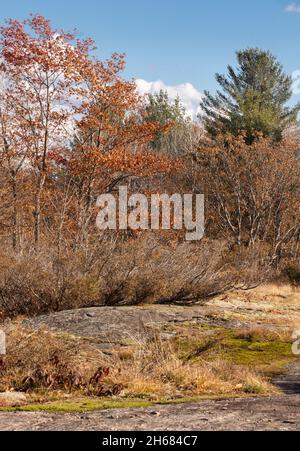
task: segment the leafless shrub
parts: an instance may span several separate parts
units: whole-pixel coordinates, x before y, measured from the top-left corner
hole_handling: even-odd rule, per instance
[[[276,144],[258,135],[251,147],[245,143],[244,134],[237,138],[230,135],[221,135],[214,144],[201,146],[195,156],[198,162],[199,176],[208,200],[208,217],[210,232],[225,237],[232,239],[236,246],[241,247],[266,246],[265,251],[269,258],[271,266],[278,266],[283,257],[294,258],[299,255],[299,238],[300,234],[299,213],[300,206],[299,197],[299,161],[297,157],[297,143],[286,140]]]
[[[270,269],[264,260],[264,250],[257,248],[232,250],[225,241],[211,240],[204,240],[198,243],[190,243],[165,240],[160,237],[150,236],[141,236],[133,239],[122,240],[118,243],[104,242],[87,253],[73,252],[59,259],[43,252],[38,254],[9,257],[3,253],[0,257],[0,311],[4,317],[14,317],[18,315],[26,315],[30,316],[70,309],[97,306],[134,305],[155,303],[168,304],[187,304],[204,302],[214,296],[235,288],[249,289],[265,281],[269,277]]]

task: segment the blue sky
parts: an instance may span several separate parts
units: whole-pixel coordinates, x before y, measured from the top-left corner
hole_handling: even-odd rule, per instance
[[[52,20],[54,27],[63,27],[68,30],[76,27],[83,36],[92,36],[97,43],[99,56],[107,57],[114,51],[126,52],[127,56],[127,67],[125,75],[149,81],[162,80],[167,86],[171,86],[189,82],[198,90],[213,90],[217,87],[214,78],[215,72],[224,72],[228,63],[234,64],[236,49],[255,46],[270,50],[279,58],[288,74],[300,68],[300,2],[288,0],[119,0],[10,0],[1,4],[1,18],[26,18],[31,12],[42,14]],[[286,11],[287,7],[293,4],[290,12]]]

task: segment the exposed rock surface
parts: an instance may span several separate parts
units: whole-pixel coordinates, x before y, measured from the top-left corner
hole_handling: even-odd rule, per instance
[[[43,316],[26,321],[26,323],[34,327],[45,326],[53,330],[66,332],[83,337],[95,338],[105,344],[126,341],[140,336],[150,326],[162,330],[163,326],[181,323],[218,326],[233,328],[243,328],[261,326],[265,328],[291,328],[300,329],[300,292],[294,292],[290,286],[279,287],[270,285],[248,292],[230,293],[213,300],[204,305],[186,307],[176,306],[170,306],[112,307],[90,308],[61,312]]]
[[[118,307],[112,308],[108,307],[96,308],[82,309],[71,311],[66,311],[40,317],[26,321],[25,324],[35,327],[46,327],[51,330],[56,331],[63,331],[73,335],[92,339],[103,350],[112,348],[117,344],[125,345],[144,336],[147,330],[157,329],[164,337],[162,338],[167,338],[168,332],[164,332],[164,327],[173,324],[200,324],[215,325],[227,327],[246,327],[246,325],[238,321],[228,321],[221,319],[211,317],[209,313],[209,308],[201,306],[186,307],[164,306],[149,306],[145,307]]]
[[[242,399],[203,402],[196,404],[165,406],[158,406],[154,408],[128,409],[119,409],[82,414],[55,414],[19,412],[15,413],[0,413],[0,430],[5,431],[56,431],[128,431],[132,430],[141,431],[210,431],[214,430],[223,431],[231,430],[240,431],[262,431],[266,430],[279,431],[291,431],[300,430],[300,395],[272,398]]]
[[[125,307],[112,307],[90,308],[60,312],[39,317],[24,322],[33,328],[43,327],[55,331],[63,331],[79,337],[91,338],[98,344],[100,348],[105,349],[112,347],[116,344],[126,344],[133,340],[140,339],[145,333],[147,329],[157,329],[161,334],[165,334],[164,329],[167,326],[179,324],[191,324],[218,326],[232,328],[243,328],[252,327],[253,323],[246,320],[240,320],[233,318],[224,318],[219,314],[225,311],[222,304],[220,308],[215,304],[213,307],[209,306],[195,306],[189,307],[167,306]],[[272,323],[263,326],[267,328],[272,328]]]

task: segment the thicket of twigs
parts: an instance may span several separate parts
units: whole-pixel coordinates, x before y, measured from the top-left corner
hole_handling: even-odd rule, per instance
[[[249,288],[266,279],[267,266],[262,257],[256,250],[230,251],[225,243],[215,240],[204,240],[201,244],[181,243],[172,244],[160,240],[142,237],[118,243],[109,243],[105,240],[89,251],[87,255],[83,251],[66,255],[60,259],[50,254],[48,249],[37,254],[14,255],[9,257],[2,252],[0,262],[0,307],[2,315],[12,317],[19,315],[34,315],[69,309],[96,306],[137,305],[144,303],[189,304],[204,301],[225,291],[237,288]]]

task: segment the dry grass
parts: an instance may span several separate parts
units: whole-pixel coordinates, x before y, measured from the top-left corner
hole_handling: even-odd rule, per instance
[[[8,332],[8,352],[5,364],[1,369],[1,390],[20,390],[40,396],[41,401],[47,401],[51,397],[60,397],[64,394],[88,396],[117,396],[155,400],[188,397],[200,395],[253,394],[271,393],[275,390],[264,377],[247,368],[217,359],[216,361],[207,361],[200,359],[196,361],[189,361],[181,358],[172,343],[163,341],[154,333],[138,341],[127,351],[115,352],[109,356],[103,354],[91,345],[73,337],[58,335],[45,330],[33,331],[15,324]],[[34,380],[34,376],[41,371],[56,382],[47,385],[44,379]],[[64,371],[59,372],[53,356],[57,356]],[[33,378],[35,383],[28,386],[28,378]],[[79,378],[80,382],[72,380],[74,375]],[[99,376],[99,367],[102,375],[93,379],[93,375]]]
[[[267,329],[263,327],[254,326],[250,328],[240,330],[235,334],[235,338],[249,341],[258,342],[256,341],[264,342],[262,341],[269,342],[287,342],[291,341],[292,332],[289,330],[278,329],[274,330]]]
[[[40,389],[49,389],[70,391],[74,389],[79,390],[92,387],[87,386],[88,381],[95,375],[101,366],[101,353],[95,348],[77,338],[64,334],[55,334],[45,329],[32,330],[16,323],[6,328],[7,338],[7,354],[0,365],[0,391],[20,391],[29,392]],[[99,388],[103,379],[99,378]]]
[[[288,296],[294,295],[296,293],[300,294],[300,288],[292,285],[288,283],[270,283],[266,284],[263,284],[253,290],[252,289],[252,294],[260,298],[267,297],[277,297],[282,299]]]
[[[292,335],[293,331],[299,329],[300,323],[300,293],[299,289],[289,284],[269,283],[260,286],[252,290],[246,291],[236,290],[215,298],[207,304],[214,314],[214,318],[237,321],[244,323],[252,323],[255,328],[268,329],[273,328],[277,330],[282,329],[282,334],[286,333]]]
[[[189,396],[217,394],[268,393],[273,392],[274,388],[267,381],[264,377],[245,367],[242,367],[220,359],[212,361],[205,360],[189,361],[180,357],[177,347],[171,342],[166,342],[153,333],[147,341],[143,340],[136,342],[135,350],[129,361],[121,352],[117,365],[121,368],[117,380],[125,386],[125,393],[129,396],[166,396],[170,397],[179,396]]]

